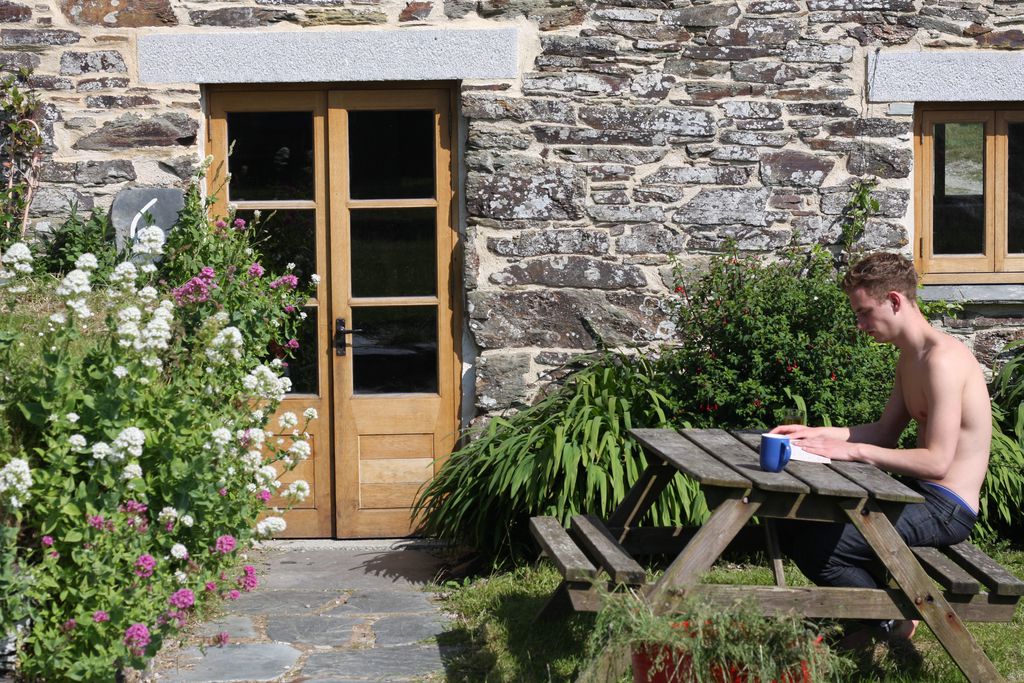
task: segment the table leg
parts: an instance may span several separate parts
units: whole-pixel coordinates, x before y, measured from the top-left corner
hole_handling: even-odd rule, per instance
[[[779,544],[776,524],[773,519],[762,519],[765,533],[767,552],[776,586],[785,588],[786,584],[782,555]]]
[[[723,502],[717,506],[709,519],[701,527],[679,555],[666,570],[660,579],[648,592],[646,598],[656,613],[663,613],[672,607],[672,590],[697,582],[702,574],[707,572],[739,531],[751,518],[760,506],[760,500],[749,499],[741,490],[732,490]]]
[[[650,463],[606,521],[607,528],[626,528],[635,526],[647,511],[655,502],[677,473],[675,469],[663,461],[657,460],[649,453],[644,453]],[[622,538],[616,539],[621,542]]]
[[[846,512],[852,522],[862,534],[891,574],[900,588],[919,612],[922,618],[970,682],[974,683],[987,683],[1004,680],[958,616],[921,566],[887,517],[880,512],[871,510],[866,506],[861,512],[847,508]]]

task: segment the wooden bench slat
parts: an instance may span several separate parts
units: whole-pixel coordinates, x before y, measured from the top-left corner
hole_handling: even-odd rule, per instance
[[[541,547],[556,566],[567,581],[584,581],[597,577],[598,569],[591,563],[555,517],[545,516],[543,517],[534,517],[529,520],[530,531]]]
[[[867,490],[870,497],[878,500],[907,503],[919,503],[925,501],[922,495],[906,486],[879,469],[866,463],[843,461],[835,461],[828,466]]]
[[[584,549],[588,556],[592,558],[608,572],[614,582],[632,585],[643,584],[646,580],[646,572],[627,552],[597,517],[590,515],[575,515],[571,522],[571,534]]]
[[[642,428],[629,431],[645,449],[659,453],[662,459],[684,474],[705,485],[733,488],[749,489],[751,484],[749,480],[707,453],[674,431],[664,429]]]
[[[947,554],[955,561],[977,577],[992,593],[1004,596],[1024,596],[1024,581],[1015,576],[979,549],[967,541],[945,548]]]
[[[824,463],[814,463],[791,460],[784,470],[807,484],[813,493],[826,496],[860,498],[868,497],[865,489],[833,470]],[[755,453],[759,452],[760,442],[760,432],[732,431],[733,435],[752,449]]]
[[[911,549],[926,571],[948,591],[958,594],[976,594],[980,592],[980,584],[958,564],[953,561],[939,550],[932,547],[912,547]]]
[[[686,429],[681,431],[682,435],[713,455],[717,459],[726,464],[743,476],[748,478],[759,488],[766,491],[793,493],[809,493],[810,489],[807,485],[784,471],[776,473],[761,470],[757,456],[746,445],[724,430],[716,429]]]

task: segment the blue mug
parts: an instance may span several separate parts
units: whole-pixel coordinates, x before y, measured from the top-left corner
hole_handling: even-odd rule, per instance
[[[790,459],[792,447],[789,437],[779,434],[762,434],[760,443],[759,460],[761,469],[770,472],[779,472],[786,466]]]

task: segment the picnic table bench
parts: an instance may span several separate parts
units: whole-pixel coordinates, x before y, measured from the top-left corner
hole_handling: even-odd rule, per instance
[[[606,521],[592,515],[574,515],[568,532],[554,517],[536,517],[529,520],[532,534],[564,578],[539,616],[553,615],[566,610],[598,611],[602,592],[623,584],[638,587],[656,613],[669,613],[688,594],[727,606],[742,598],[755,600],[767,614],[797,613],[807,618],[924,620],[970,682],[1004,681],[962,622],[967,621],[1010,622],[1024,588],[1024,583],[968,541],[946,548],[909,548],[891,524],[906,504],[924,501],[921,495],[870,464],[847,462],[825,464],[791,461],[781,473],[762,472],[757,462],[758,434],[710,429],[635,429],[630,432],[643,448],[649,465]],[[773,519],[853,522],[873,549],[896,585],[883,588],[787,587]],[[748,586],[703,584],[701,578],[755,514],[764,523],[766,547],[776,585]],[[713,514],[696,530],[639,526],[645,514],[678,473],[698,481]],[[636,556],[661,553],[674,558],[658,580],[650,583]]]

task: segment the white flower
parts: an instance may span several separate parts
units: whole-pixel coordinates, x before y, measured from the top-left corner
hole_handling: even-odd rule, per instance
[[[236,431],[236,437],[238,441],[243,447],[247,447],[255,449],[261,448],[265,440],[266,436],[262,430],[257,428],[249,428]]]
[[[11,509],[19,509],[23,502],[27,501],[31,496],[30,492],[33,482],[30,469],[26,460],[18,458],[14,458],[0,469],[0,499]]]
[[[316,409],[311,406],[304,411],[303,415],[306,420],[314,420],[318,419],[318,413]]]
[[[76,268],[65,275],[65,276],[54,292],[59,296],[64,297],[70,297],[91,292],[90,277],[88,272]]]
[[[123,366],[118,365],[113,370],[113,374],[118,378],[124,378],[128,374],[128,370]]]
[[[106,442],[98,441],[92,447],[92,455],[95,460],[102,461],[112,454],[112,449]]]
[[[291,498],[298,502],[304,501],[308,496],[310,492],[310,486],[305,480],[296,480],[290,484],[284,495],[289,498]]]
[[[67,307],[73,311],[79,318],[86,319],[92,316],[92,312],[84,299],[69,299],[66,303]]]
[[[188,558],[189,554],[186,547],[183,544],[177,543],[171,547],[170,552],[171,556],[176,559],[183,560]]]
[[[81,416],[74,412],[70,412],[66,415],[66,419],[72,424],[77,423]]]
[[[286,270],[291,271],[295,269],[296,265],[294,262],[289,262],[286,266]]]
[[[263,464],[263,456],[261,451],[257,450],[249,450],[241,458],[243,464],[249,472],[253,472],[258,470]]]
[[[0,263],[8,265],[12,267],[16,273],[28,274],[34,271],[31,265],[33,259],[31,252],[27,245],[21,242],[15,242],[9,246],[0,259]]]
[[[286,529],[287,525],[284,519],[280,517],[268,517],[257,523],[256,530],[257,535],[265,537],[282,532]]]
[[[281,429],[286,430],[294,427],[298,424],[298,419],[294,412],[287,411],[280,416],[278,421]]]
[[[194,523],[193,517],[189,514],[184,514],[180,516],[179,520],[184,527],[192,527]]]
[[[164,230],[157,226],[148,226],[138,231],[132,249],[133,254],[152,257],[162,255],[165,242]]]
[[[54,313],[49,316],[49,320],[54,323],[58,325],[64,325],[67,321],[66,316],[62,313]]]
[[[175,580],[180,584],[186,584],[188,580],[188,575],[184,571],[180,570],[176,570],[174,573]]]
[[[151,286],[146,286],[139,290],[138,295],[141,300],[145,302],[153,302],[158,298],[159,294],[155,288]]]
[[[153,263],[148,263],[141,266],[140,270],[145,274],[151,274],[157,272],[157,268]]]
[[[133,462],[126,465],[121,475],[121,480],[129,480],[141,478],[143,474],[141,467],[138,463]]]
[[[311,449],[309,443],[306,441],[295,441],[292,446],[288,450],[289,453],[297,458],[301,461],[305,460],[311,455]]]
[[[273,466],[268,464],[261,467],[259,469],[255,474],[256,483],[264,485],[273,485],[272,483],[277,479],[277,471]]]
[[[117,265],[112,273],[109,277],[109,280],[112,285],[119,286],[123,289],[128,290],[134,290],[136,280],[138,276],[138,272],[134,264],[128,260]]]
[[[215,364],[222,364],[230,360],[240,360],[242,356],[243,340],[241,332],[234,326],[223,328],[212,340],[210,346],[205,352],[207,357]]]
[[[75,267],[84,271],[88,271],[95,270],[98,266],[97,258],[91,253],[86,252],[79,256],[75,263]]]
[[[280,377],[270,368],[264,365],[260,365],[255,368],[242,380],[242,384],[245,389],[256,397],[273,401],[281,401],[291,386],[291,381],[285,377]]]
[[[310,277],[311,283],[315,286],[319,284],[321,280],[320,276],[318,274],[314,273],[310,275]]]
[[[111,460],[123,460],[127,454],[136,457],[141,456],[145,440],[145,433],[140,429],[136,427],[127,427],[117,436],[112,445]]]
[[[84,436],[80,434],[73,434],[69,439],[69,443],[75,450],[79,450],[85,448],[87,442]]]
[[[222,448],[230,443],[232,436],[230,431],[227,428],[221,427],[214,430],[211,434],[214,444]]]
[[[158,521],[163,525],[178,518],[178,513],[176,509],[169,506],[165,506],[158,515]]]

